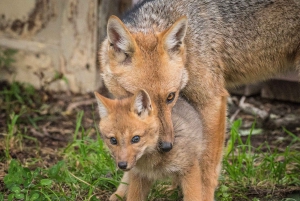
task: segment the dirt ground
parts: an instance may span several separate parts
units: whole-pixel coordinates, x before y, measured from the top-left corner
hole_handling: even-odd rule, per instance
[[[251,143],[256,147],[260,146],[264,142],[268,142],[271,148],[285,149],[287,145],[291,144],[292,137],[285,132],[284,128],[288,131],[299,137],[300,137],[300,104],[296,103],[272,100],[262,98],[259,96],[248,97],[230,96],[228,103],[228,117],[229,121],[236,119],[241,118],[243,123],[241,130],[241,134],[247,135],[243,138],[246,138],[248,134],[253,122],[256,122],[255,130],[251,138]]]
[[[14,139],[10,143],[10,153],[12,157],[18,159],[24,164],[33,164],[32,169],[36,166],[48,167],[54,164],[60,159],[57,154],[62,148],[66,147],[67,143],[72,139],[76,125],[77,112],[84,110],[83,125],[86,129],[91,129],[91,134],[95,133],[94,126],[99,119],[96,109],[96,104],[93,93],[81,95],[77,95],[69,93],[53,93],[38,91],[38,95],[40,102],[20,116],[18,130]],[[286,134],[282,127],[284,127],[300,138],[300,104],[264,99],[258,96],[248,97],[231,96],[228,100],[228,122],[231,122],[239,118],[243,118],[242,133],[247,134],[253,122],[256,120],[255,134],[251,137],[253,146],[258,146],[266,140],[271,147],[283,149],[291,142],[292,138]],[[7,119],[9,119],[9,115],[3,106],[4,96],[0,99],[0,142],[3,142],[5,133],[7,133]],[[0,162],[0,193],[3,188],[3,178],[7,169],[5,161],[3,161],[4,156],[4,143],[0,143],[0,158],[2,158]],[[12,104],[12,109],[15,113],[22,112],[21,106],[17,102]],[[5,83],[0,83],[0,91],[4,89]],[[258,111],[259,115],[253,114],[253,111]],[[38,159],[36,164],[32,159]]]

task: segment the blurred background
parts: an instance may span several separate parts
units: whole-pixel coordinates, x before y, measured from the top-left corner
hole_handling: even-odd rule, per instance
[[[100,43],[104,38],[106,34],[106,25],[108,17],[113,14],[119,16],[134,3],[130,0],[67,0],[63,1],[57,0],[17,0],[13,1],[7,0],[0,0],[0,57],[2,61],[0,68],[0,80],[6,80],[10,82],[16,81],[29,83],[38,89],[43,87],[51,90],[60,91],[70,91],[78,93],[90,92],[102,86],[99,71],[97,59],[97,52]]]
[[[58,91],[70,91],[76,93],[81,93],[90,92],[103,87],[99,72],[99,68],[97,60],[97,51],[101,42],[105,38],[106,32],[106,25],[108,17],[113,14],[119,16],[139,1],[137,0],[66,0],[62,1],[58,0],[0,0],[0,80],[5,80],[11,82],[16,81],[28,83],[32,84],[36,89],[44,89]],[[266,82],[241,87],[237,89],[230,89],[231,93],[241,95],[250,95],[261,94],[262,97],[295,102],[300,102],[300,86],[298,73],[294,72],[290,72],[289,74],[280,76]]]

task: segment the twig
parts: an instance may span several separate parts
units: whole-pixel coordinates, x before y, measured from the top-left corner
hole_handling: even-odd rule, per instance
[[[261,119],[265,120],[269,115],[268,112],[267,112],[256,107],[248,103],[246,103],[244,102],[246,98],[247,97],[243,96],[240,101],[239,103],[239,107],[245,112],[252,115],[258,115]]]
[[[44,136],[49,137],[51,136],[46,132],[47,133],[43,132],[45,133],[38,132],[35,128],[31,128],[30,130],[33,135],[33,136],[38,137],[46,137]]]
[[[65,113],[69,114],[72,113],[73,110],[78,107],[84,105],[90,105],[97,102],[96,101],[95,99],[90,99],[88,100],[80,101],[73,103],[69,104],[69,105],[66,110]]]
[[[231,116],[229,121],[232,123],[235,119],[237,115],[238,115],[241,110],[239,107],[232,116]]]
[[[72,173],[69,171],[68,171],[70,175],[74,177],[76,179],[84,183],[89,186],[95,188],[93,189],[101,190],[101,189],[97,187],[90,184],[76,176]]]
[[[95,186],[93,186],[85,181],[79,178],[70,172],[68,173],[76,179],[86,184],[87,185],[95,188]]]
[[[54,135],[50,135],[48,131],[44,126],[43,129],[43,133],[39,132],[34,128],[31,128],[30,130],[33,136],[43,138],[43,137],[47,137],[54,140],[61,141],[65,141],[68,139],[52,136]]]

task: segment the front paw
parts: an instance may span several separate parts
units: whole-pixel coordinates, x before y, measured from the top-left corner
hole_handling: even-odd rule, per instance
[[[125,200],[123,195],[122,197],[118,192],[116,192],[110,196],[109,201],[121,201]]]

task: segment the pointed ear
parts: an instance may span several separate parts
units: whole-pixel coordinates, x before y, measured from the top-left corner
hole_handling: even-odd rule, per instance
[[[164,35],[162,40],[163,40],[164,45],[163,43],[165,49],[169,52],[175,52],[179,50],[179,49],[183,44],[184,38],[186,34],[187,28],[187,21],[188,21],[186,16],[182,16],[184,17],[179,18],[167,31]]]
[[[96,92],[94,92],[98,105],[99,112],[100,116],[101,119],[107,117],[109,112],[109,105],[110,105],[109,103],[110,99],[106,98],[98,93]]]
[[[133,44],[133,39],[130,33],[126,27],[121,20],[117,17],[113,15],[109,18],[107,26],[107,34],[108,40],[110,44],[114,49],[114,50],[118,52],[131,53],[133,52],[134,45]]]
[[[188,70],[187,72],[186,68],[184,68],[182,74],[181,80],[181,84],[180,89],[183,89],[186,85],[189,79]]]
[[[135,94],[134,99],[133,106],[132,104],[132,109],[138,116],[143,117],[150,115],[152,110],[151,100],[149,94],[144,90],[140,90],[139,92]]]

